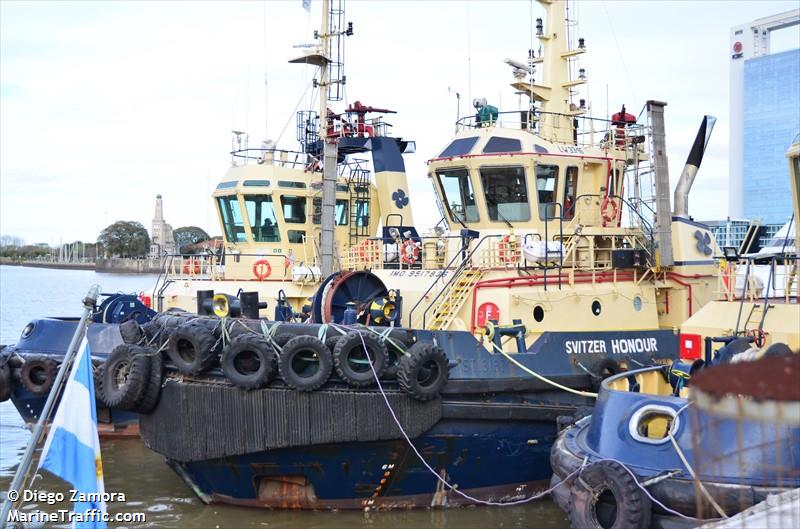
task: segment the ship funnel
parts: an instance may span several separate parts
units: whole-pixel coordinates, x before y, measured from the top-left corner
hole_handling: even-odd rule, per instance
[[[716,120],[713,116],[706,115],[703,119],[681,175],[674,193],[674,216],[688,217],[688,196],[694,181],[695,177],[700,166]]]

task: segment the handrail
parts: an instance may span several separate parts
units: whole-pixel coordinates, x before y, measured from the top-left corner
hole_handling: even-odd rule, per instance
[[[463,255],[465,247],[463,243],[461,249],[455,253],[449,262],[441,269],[442,273],[438,275],[428,288],[422,295],[409,312],[409,322],[413,322],[413,313],[444,275],[445,270],[449,270],[458,257]],[[446,236],[442,238],[453,238],[453,236]],[[443,290],[448,285],[444,285]],[[463,240],[463,237],[457,237],[460,238]],[[424,315],[423,317],[423,323],[424,321]]]
[[[429,311],[433,308],[438,300],[444,293],[452,282],[456,280],[460,274],[467,266],[473,256],[481,246],[485,240],[493,238],[501,238],[505,236],[498,234],[490,234],[481,238],[478,243],[463,259],[461,265],[455,270],[453,275],[447,283],[443,287],[430,303],[423,313],[423,328],[425,328],[427,315]],[[423,300],[425,296],[423,296],[417,304]],[[409,316],[409,321],[411,321],[411,313]]]

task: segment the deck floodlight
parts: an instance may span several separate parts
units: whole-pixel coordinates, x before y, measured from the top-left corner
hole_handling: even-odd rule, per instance
[[[543,22],[542,18],[537,18],[536,21],[536,35],[539,36],[543,36]]]
[[[586,72],[585,68],[580,68],[578,72],[579,76],[578,74],[579,79],[584,80],[586,80]]]
[[[578,41],[578,48],[581,49],[585,49],[585,39],[583,38],[579,38]]]

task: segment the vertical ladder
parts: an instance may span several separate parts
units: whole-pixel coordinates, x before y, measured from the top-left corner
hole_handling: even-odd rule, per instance
[[[357,165],[351,169],[348,181],[349,197],[349,244],[351,248],[359,243],[359,239],[370,237],[369,229],[371,212],[369,211],[371,195],[370,185],[369,170]]]
[[[465,268],[458,271],[454,277],[444,288],[444,292],[439,296],[438,300],[430,310],[432,313],[432,320],[429,322],[424,322],[427,330],[443,330],[449,327],[456,315],[472,292],[474,285],[484,276],[484,271],[478,268]]]

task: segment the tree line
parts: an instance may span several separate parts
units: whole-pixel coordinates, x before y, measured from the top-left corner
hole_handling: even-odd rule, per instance
[[[135,221],[116,221],[102,230],[95,243],[78,241],[58,246],[51,246],[45,243],[27,244],[22,238],[9,235],[0,236],[0,258],[15,261],[40,260],[61,255],[78,255],[88,260],[94,260],[99,257],[117,257],[136,258],[148,255],[150,251],[150,236],[142,224]],[[195,246],[212,239],[205,231],[195,225],[176,228],[173,232],[177,250],[182,253],[192,253],[196,251]]]

